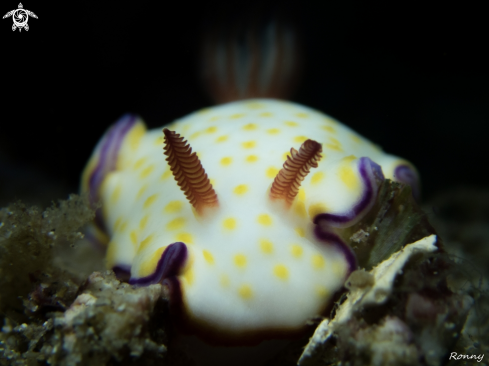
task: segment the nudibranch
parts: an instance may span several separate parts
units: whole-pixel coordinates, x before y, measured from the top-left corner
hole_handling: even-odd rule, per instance
[[[376,198],[379,185],[385,177],[417,186],[416,169],[406,160],[384,153],[380,148],[331,117],[301,105],[272,99],[251,99],[229,103],[195,112],[161,129],[147,131],[141,119],[133,115],[125,115],[107,131],[91,156],[82,178],[82,190],[90,192],[93,202],[103,202],[95,223],[99,240],[107,242],[106,266],[138,286],[161,283],[167,286],[170,296],[170,309],[185,331],[211,343],[231,345],[256,344],[264,340],[298,332],[305,327],[307,320],[324,312],[355,266],[355,256],[337,233],[357,222],[369,211]]]

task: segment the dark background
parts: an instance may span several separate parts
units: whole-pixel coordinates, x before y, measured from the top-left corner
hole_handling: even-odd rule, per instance
[[[127,111],[142,115],[149,128],[158,127],[212,103],[205,93],[198,75],[198,48],[204,20],[212,23],[216,13],[227,14],[231,17],[264,6],[249,1],[227,3],[174,1],[66,2],[45,2],[24,0],[24,8],[33,11],[40,19],[29,18],[30,31],[12,32],[12,18],[0,21],[1,58],[0,177],[0,203],[4,204],[16,198],[44,203],[77,191],[80,174],[93,148],[107,127]],[[407,158],[417,166],[421,174],[424,200],[444,190],[463,185],[488,186],[487,139],[489,116],[489,71],[487,13],[483,2],[381,1],[344,1],[308,1],[265,3],[266,7],[286,8],[295,16],[303,34],[306,65],[304,77],[293,100],[330,114],[384,148],[388,152]],[[0,11],[2,15],[17,7],[17,1],[2,1]]]

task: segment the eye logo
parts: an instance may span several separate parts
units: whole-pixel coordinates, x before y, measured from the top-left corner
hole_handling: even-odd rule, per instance
[[[8,17],[12,16],[14,24],[13,23],[12,30],[15,31],[18,27],[19,33],[23,27],[27,32],[29,29],[29,27],[27,23],[28,21],[29,16],[33,17],[37,19],[38,17],[32,12],[23,8],[23,4],[19,3],[18,8],[11,11],[4,15],[3,18],[4,19]]]

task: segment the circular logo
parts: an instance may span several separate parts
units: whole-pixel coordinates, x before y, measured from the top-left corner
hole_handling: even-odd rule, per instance
[[[27,23],[28,19],[28,15],[26,11],[23,9],[16,9],[12,15],[13,21],[16,26],[20,28],[24,27]]]

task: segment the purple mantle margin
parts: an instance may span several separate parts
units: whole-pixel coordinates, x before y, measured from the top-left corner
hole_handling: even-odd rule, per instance
[[[320,225],[315,225],[314,232],[318,240],[325,242],[330,245],[332,245],[342,252],[349,266],[349,270],[347,276],[353,271],[357,268],[357,264],[355,255],[350,247],[345,243],[341,240],[339,236],[333,233],[323,230]]]
[[[377,164],[367,157],[360,157],[359,170],[364,186],[364,192],[360,200],[349,213],[341,215],[342,214],[333,214],[323,213],[315,216],[313,222],[316,224],[323,222],[328,225],[334,227],[347,227],[352,225],[362,217],[374,203],[376,198],[379,185],[385,179],[381,167]]]
[[[131,285],[142,286],[146,286],[158,283],[177,275],[183,267],[188,256],[188,252],[186,244],[179,242],[175,242],[167,247],[159,260],[154,273],[148,276],[140,278],[132,278],[128,281]]]
[[[105,176],[110,172],[115,170],[119,150],[122,142],[129,130],[133,127],[137,120],[137,116],[129,114],[125,114],[113,125],[109,129],[99,143],[96,149],[99,150],[99,157],[97,165],[94,169],[89,179],[88,186],[90,193],[90,203],[93,205],[99,201],[99,194],[98,190]],[[96,212],[96,216],[94,222],[97,227],[104,232],[106,232],[100,208]]]
[[[417,173],[414,169],[407,165],[400,165],[395,168],[394,173],[394,178],[398,181],[402,183],[407,184],[411,186],[413,197],[418,203],[420,199],[420,187],[419,178]]]

